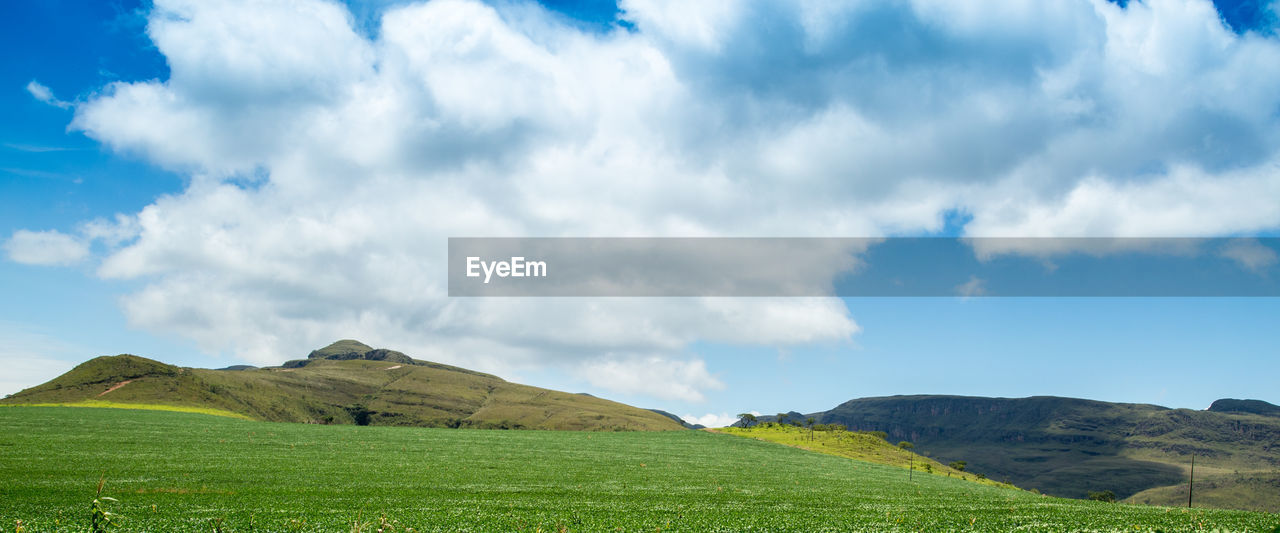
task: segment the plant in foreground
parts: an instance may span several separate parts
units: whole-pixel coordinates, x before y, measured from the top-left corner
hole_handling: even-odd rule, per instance
[[[104,502],[116,502],[117,499],[101,495],[105,484],[105,477],[100,477],[96,490],[95,496],[91,504],[90,529],[91,533],[102,533],[112,526],[116,523],[116,515],[106,510]]]

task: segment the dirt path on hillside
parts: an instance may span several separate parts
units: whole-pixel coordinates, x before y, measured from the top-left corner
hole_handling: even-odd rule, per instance
[[[126,380],[116,384],[108,389],[97,395],[99,397],[116,390],[132,382],[132,380]]]

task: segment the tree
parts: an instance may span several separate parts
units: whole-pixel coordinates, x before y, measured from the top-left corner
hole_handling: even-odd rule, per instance
[[[809,428],[810,436],[811,441],[814,440],[813,429],[816,421],[814,417],[807,417],[805,421],[806,426]]]
[[[906,450],[915,448],[912,442],[906,441],[900,441],[896,446],[900,448]]]
[[[372,413],[365,405],[358,403],[353,405],[347,406],[345,408],[352,417],[353,421],[358,425],[364,426],[369,424]]]
[[[1116,497],[1113,491],[1109,490],[1103,490],[1105,491],[1096,492],[1090,491],[1088,494],[1088,499],[1096,501],[1112,503],[1116,502]]]
[[[966,466],[967,466],[967,462],[961,460],[959,461],[950,462],[948,466],[955,470],[962,472],[964,471]]]
[[[788,415],[785,413],[778,413],[777,416],[777,423],[781,425],[785,425],[787,423]]]
[[[742,423],[742,427],[749,427],[757,421],[757,417],[751,413],[741,413],[737,415],[737,416]]]

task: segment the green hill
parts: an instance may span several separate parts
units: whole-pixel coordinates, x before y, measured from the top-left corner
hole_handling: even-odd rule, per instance
[[[1275,496],[1280,493],[1280,471],[1268,472],[1220,474],[1201,478],[1197,464],[1197,477],[1192,495],[1194,505],[1198,507],[1241,508],[1276,513],[1280,513],[1280,499]],[[1170,506],[1187,506],[1189,487],[1187,483],[1178,485],[1161,487],[1145,490],[1125,499],[1127,503]]]
[[[1121,499],[1155,487],[1185,485],[1191,456],[1195,454],[1197,476],[1271,472],[1280,467],[1280,417],[1237,411],[1227,412],[1172,409],[1153,405],[1125,404],[1056,397],[1034,397],[1017,399],[944,396],[898,396],[852,400],[825,412],[809,414],[822,423],[840,423],[853,430],[887,432],[891,441],[913,441],[916,451],[945,463],[966,460],[969,471],[985,474],[989,478],[1060,496],[1084,499],[1089,492],[1111,490]],[[1280,490],[1259,484],[1260,498],[1280,502]],[[1224,499],[1217,502],[1226,507],[1260,509],[1249,501]],[[1266,407],[1251,402],[1245,407],[1255,410]]]
[[[274,368],[242,368],[218,370],[181,368],[133,355],[103,356],[86,362],[49,382],[20,392],[0,402],[10,404],[141,405],[178,407],[240,415],[254,420],[340,424],[588,430],[683,430],[683,425],[661,414],[586,395],[572,394],[507,382],[497,376],[411,358],[399,352],[371,348],[356,341],[344,340],[310,353],[309,357]]]

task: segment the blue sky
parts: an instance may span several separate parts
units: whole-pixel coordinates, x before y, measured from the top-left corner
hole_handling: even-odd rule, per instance
[[[820,410],[860,396],[924,393],[1018,396],[1048,394],[1202,408],[1220,396],[1276,398],[1267,377],[1280,373],[1277,336],[1265,327],[1280,311],[1276,299],[898,298],[816,301],[522,301],[503,308],[443,299],[440,251],[447,236],[607,235],[856,236],[897,235],[1130,236],[1275,235],[1280,226],[1280,79],[1274,3],[1167,0],[1125,6],[1063,0],[1018,13],[927,1],[823,12],[724,3],[694,7],[648,0],[618,6],[594,2],[506,3],[321,2],[312,17],[217,2],[24,2],[5,6],[0,131],[0,291],[5,393],[36,384],[93,355],[129,352],[190,366],[279,363],[335,338],[348,337],[537,384],[693,415]]]

